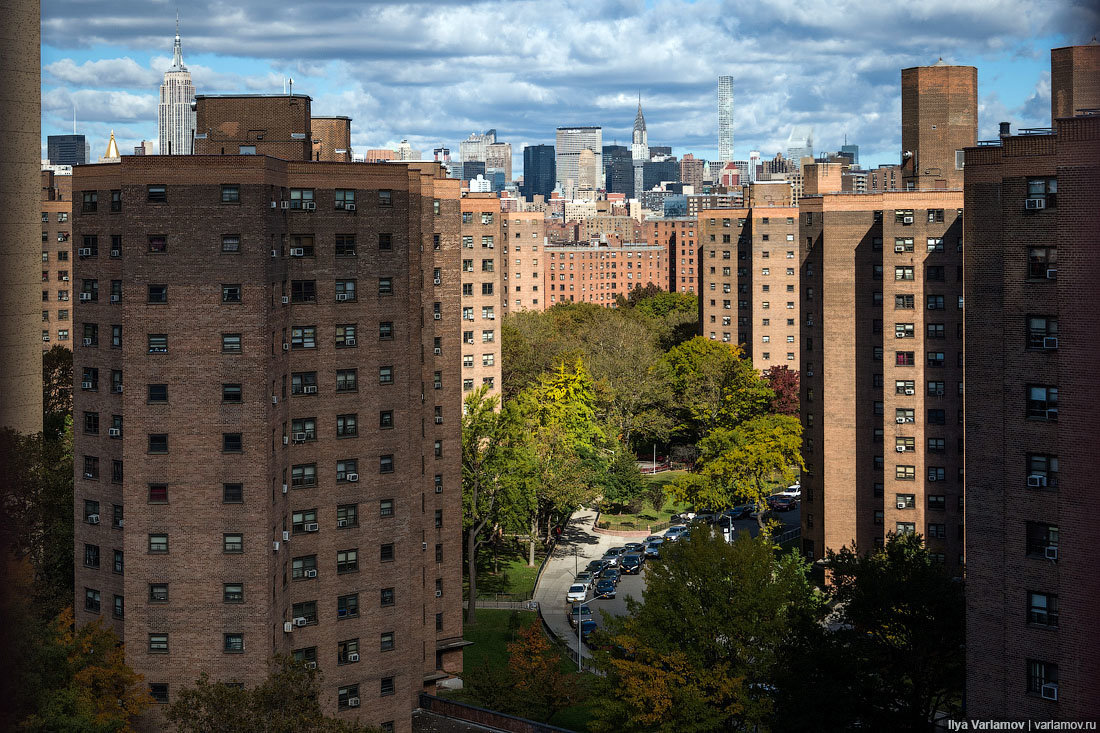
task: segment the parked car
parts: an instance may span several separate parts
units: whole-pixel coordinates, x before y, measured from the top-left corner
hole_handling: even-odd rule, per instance
[[[640,552],[644,549],[644,545],[641,543],[631,542],[633,543],[627,543],[623,546],[627,554],[628,553],[635,553]]]
[[[769,507],[772,511],[783,512],[794,510],[797,506],[797,501],[789,496],[778,495],[770,497],[768,501]]]
[[[796,499],[801,499],[801,489],[800,484],[796,483],[790,486],[785,490],[779,493],[778,496],[784,496]]]
[[[594,574],[588,571],[582,571],[577,574],[573,582],[577,584],[583,584],[587,587],[591,587],[594,580]]]
[[[597,581],[595,589],[595,597],[602,598],[614,598],[616,594],[616,585],[614,581],[609,578],[602,578]]]
[[[749,519],[755,510],[755,505],[751,504],[741,504],[734,507],[723,512],[723,515],[730,517],[734,520]]]
[[[620,568],[624,574],[637,574],[641,571],[643,563],[643,557],[638,553],[630,553],[623,556],[620,562]]]
[[[587,606],[580,606],[574,605],[569,613],[569,620],[571,627],[576,628],[578,621],[591,620],[592,618],[592,610]]]
[[[566,603],[582,602],[587,598],[588,585],[580,583],[575,583],[570,586],[567,592]]]
[[[589,562],[586,567],[586,571],[593,574],[594,576],[599,574],[604,568],[608,567],[608,563],[601,559],[599,560],[594,560]]]
[[[710,524],[715,524],[719,516],[719,515],[713,512],[703,512],[695,515],[694,519],[692,521],[693,523]]]
[[[602,558],[610,567],[617,567],[621,556],[624,552],[624,548],[620,547],[615,547],[608,549]]]
[[[681,522],[685,523],[690,522],[694,519],[696,515],[695,512],[682,512],[684,513],[674,514],[671,517],[671,521],[676,522]]]
[[[583,641],[587,644],[589,641],[589,636],[594,632],[598,630],[598,624],[593,620],[586,620],[581,623],[581,636]]]
[[[644,541],[646,545],[655,541],[664,541],[664,535],[650,535]]]
[[[660,549],[664,542],[663,538],[657,538],[646,543],[644,552],[645,558],[660,558]]]
[[[613,567],[609,567],[600,572],[599,579],[610,579],[617,585],[621,579],[621,573],[618,568]]]
[[[664,534],[664,541],[675,541],[680,538],[681,535],[687,532],[688,528],[684,525],[672,525]]]

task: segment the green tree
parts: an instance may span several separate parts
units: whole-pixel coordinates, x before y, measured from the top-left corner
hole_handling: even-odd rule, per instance
[[[507,645],[509,655],[508,670],[518,700],[522,700],[522,709],[516,709],[517,714],[545,721],[551,720],[556,713],[581,701],[582,695],[576,675],[563,673],[561,655],[554,650],[539,624],[534,622],[521,629],[516,640]]]
[[[743,503],[753,503],[757,506],[759,527],[764,528],[763,510],[774,483],[778,481],[785,485],[794,479],[794,467],[804,467],[801,451],[802,426],[798,419],[782,415],[766,415],[747,420],[732,430],[722,427],[712,430],[699,444],[701,455],[698,471],[681,477],[668,486],[667,492],[677,501],[690,502],[696,506],[717,509]]]
[[[43,354],[43,403],[45,435],[54,436],[63,430],[65,417],[72,415],[73,361],[73,352],[62,345],[56,345]]]
[[[768,692],[781,662],[779,652],[790,629],[802,617],[819,613],[820,602],[807,580],[805,564],[794,552],[777,559],[770,540],[743,534],[730,544],[717,532],[701,527],[687,540],[666,546],[661,562],[647,569],[647,586],[641,602],[629,600],[629,615],[608,619],[611,651],[598,654],[598,662],[607,674],[600,687],[601,704],[595,707],[594,730],[722,731],[749,730],[766,723],[773,710]]]
[[[516,516],[525,514],[528,493],[523,490],[522,471],[516,471],[517,454],[513,449],[516,428],[512,410],[496,411],[497,398],[488,394],[489,386],[483,385],[464,398],[464,411],[462,419],[462,479],[469,593],[469,603],[465,622],[476,624],[477,580],[477,550],[484,541],[483,533],[502,524],[516,525]]]
[[[620,514],[624,507],[634,504],[641,499],[646,489],[646,483],[637,465],[636,457],[627,450],[620,447],[616,452],[605,472],[600,483],[600,490],[603,501],[609,505],[619,508]]]
[[[738,347],[700,337],[695,337],[671,349],[665,358],[671,374],[671,384],[676,403],[680,406],[680,422],[690,442],[697,442],[717,427],[734,428],[742,421],[764,413],[774,395]]]
[[[286,656],[276,656],[270,661],[268,677],[259,685],[251,689],[239,688],[212,681],[206,673],[202,673],[194,686],[178,691],[166,711],[166,717],[179,733],[220,733],[225,730],[240,733],[371,733],[377,730],[360,724],[323,716],[318,699],[322,677],[320,672]]]
[[[133,730],[129,722],[152,702],[142,683],[142,676],[136,673],[125,663],[123,649],[116,635],[99,620],[78,627],[74,626],[72,608],[66,608],[48,627],[38,627],[41,631],[31,655],[36,697],[33,712],[22,720],[18,730],[36,733],[70,732],[75,733],[128,733]]]

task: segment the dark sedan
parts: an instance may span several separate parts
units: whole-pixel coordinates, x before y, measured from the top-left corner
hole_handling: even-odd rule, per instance
[[[594,575],[597,575],[609,565],[602,560],[593,560],[585,567],[586,571]]]
[[[592,620],[592,611],[587,605],[585,606],[574,606],[569,614],[569,621],[571,626],[575,628],[577,626],[578,620]]]
[[[643,558],[637,553],[631,553],[622,557],[620,561],[620,568],[624,574],[637,574],[642,570]]]
[[[797,502],[793,498],[785,496],[773,496],[768,499],[769,508],[774,511],[781,512],[791,511],[797,508]]]
[[[609,578],[605,578],[597,581],[595,588],[595,598],[614,598],[616,595],[616,585],[614,581]]]
[[[599,579],[608,579],[612,581],[617,585],[621,579],[621,573],[617,568],[609,567],[603,570],[599,575]]]

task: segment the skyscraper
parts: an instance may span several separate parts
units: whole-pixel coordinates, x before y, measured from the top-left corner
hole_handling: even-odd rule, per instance
[[[813,132],[811,127],[807,126],[793,126],[787,140],[787,156],[797,167],[802,157],[813,157]]]
[[[567,197],[572,197],[574,191],[579,185],[579,170],[578,166],[581,150],[590,149],[595,153],[595,162],[596,170],[602,172],[602,128],[598,126],[572,126],[556,128],[555,163],[556,182]]]
[[[159,138],[159,154],[191,154],[195,129],[195,113],[192,107],[195,97],[195,90],[190,74],[182,59],[181,39],[179,33],[179,20],[177,15],[172,67],[164,73],[164,81],[160,88],[160,100],[158,110]]]
[[[71,135],[48,135],[47,140],[47,154],[51,164],[56,165],[77,165],[89,163],[86,154],[86,140],[84,135],[73,134]]]
[[[733,76],[719,76],[718,81],[718,140],[719,162],[726,163],[733,161],[733,149],[734,145],[733,130]]]
[[[632,159],[636,161],[640,160],[644,161],[649,159],[649,154],[648,137],[645,120],[642,110],[640,95],[639,96],[638,107],[632,133],[632,143],[631,147]]]

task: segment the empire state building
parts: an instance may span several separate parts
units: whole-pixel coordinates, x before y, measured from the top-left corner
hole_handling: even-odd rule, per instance
[[[178,16],[177,23],[172,66],[164,73],[164,81],[160,88],[160,100],[158,108],[159,140],[159,154],[191,154],[195,124],[195,112],[192,107],[195,97],[195,89],[189,72],[183,62]]]

